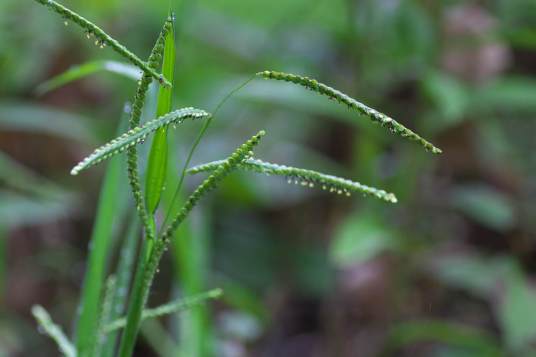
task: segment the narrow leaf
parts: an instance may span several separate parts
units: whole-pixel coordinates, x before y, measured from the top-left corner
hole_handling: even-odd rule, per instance
[[[115,155],[122,152],[136,144],[144,142],[148,135],[157,130],[170,124],[180,124],[186,119],[206,118],[210,116],[206,111],[193,108],[184,108],[169,113],[146,123],[141,126],[132,129],[108,143],[98,148],[89,156],[76,165],[71,171],[71,175],[76,175],[81,171]]]
[[[353,193],[359,193],[375,197],[384,201],[392,203],[397,203],[397,198],[393,193],[389,193],[383,190],[361,184],[357,182],[331,175],[325,174],[311,170],[304,169],[281,165],[271,163],[252,158],[248,158],[238,165],[239,169],[265,174],[283,176],[287,177],[288,183],[293,183],[312,188],[316,185],[323,189],[333,193],[342,194],[349,196]],[[225,163],[225,159],[193,167],[187,173],[194,174],[209,171],[213,171]]]
[[[441,150],[420,136],[388,116],[376,110],[371,108],[360,102],[341,92],[315,80],[310,78],[281,72],[271,71],[263,71],[256,74],[266,79],[271,79],[289,82],[299,85],[334,100],[346,105],[351,109],[356,110],[382,126],[387,128],[393,133],[417,142],[427,150],[435,154],[441,153]]]
[[[168,156],[167,127],[162,127],[154,135],[148,161],[145,196],[146,205],[149,213],[154,213],[159,204],[161,195],[165,185]],[[171,31],[166,32],[162,68],[163,75],[171,83],[173,83],[175,56],[174,32],[172,23]],[[160,87],[157,102],[157,116],[162,116],[171,111],[172,88]],[[173,19],[172,14],[169,18]]]
[[[92,230],[86,271],[79,304],[80,317],[77,324],[76,339],[76,344],[79,354],[83,356],[90,355],[91,350],[95,344],[95,340],[97,336],[97,322],[96,317],[98,313],[101,300],[101,294],[105,278],[106,264],[111,245],[114,224],[120,217],[117,213],[121,204],[118,196],[123,178],[122,171],[124,167],[119,157],[115,157],[108,164],[101,189],[95,219]]]
[[[37,87],[36,91],[37,95],[42,95],[72,82],[102,71],[113,73],[123,76],[130,79],[137,80],[141,79],[142,72],[135,66],[125,63],[108,60],[102,61],[91,61],[78,66],[75,66],[60,74],[44,82]]]

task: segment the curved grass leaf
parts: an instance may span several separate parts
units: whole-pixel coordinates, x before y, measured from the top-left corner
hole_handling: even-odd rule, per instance
[[[146,181],[145,198],[147,209],[149,213],[153,214],[156,210],[160,201],[160,198],[165,185],[168,156],[167,127],[162,127],[154,135],[149,156]],[[175,59],[175,44],[173,22],[174,15],[170,15],[171,29],[165,33],[164,50],[162,66],[162,73],[169,82],[173,83]],[[157,102],[157,116],[161,116],[171,111],[172,93],[172,88],[160,87]]]
[[[270,175],[286,176],[289,183],[293,183],[312,188],[316,185],[323,189],[333,193],[342,194],[349,196],[353,193],[358,193],[375,197],[384,201],[392,203],[396,203],[397,199],[395,195],[379,189],[361,184],[356,182],[331,175],[325,174],[311,170],[292,167],[265,162],[261,160],[252,158],[248,158],[238,165],[239,169]],[[202,172],[213,171],[226,162],[226,160],[221,160],[189,168],[188,174],[194,174]]]
[[[183,108],[169,113],[165,115],[150,121],[139,127],[133,128],[117,138],[98,148],[89,156],[76,165],[71,171],[71,175],[76,175],[81,171],[117,154],[122,152],[131,147],[137,144],[144,142],[148,135],[165,126],[171,124],[175,125],[181,123],[187,119],[208,118],[210,114],[202,110],[189,107],[191,108]]]
[[[407,128],[390,117],[374,109],[369,107],[362,103],[341,92],[315,80],[310,78],[281,72],[271,71],[263,71],[256,74],[266,79],[279,80],[297,84],[345,105],[352,109],[356,110],[382,126],[387,128],[393,133],[417,142],[427,150],[435,154],[441,153],[441,150],[411,130]]]
[[[396,355],[397,350],[405,346],[420,342],[438,342],[447,345],[458,347],[471,353],[470,356],[491,356],[495,357],[504,356],[504,352],[497,343],[496,338],[472,327],[440,321],[432,320],[420,320],[402,323],[395,326],[392,330],[390,334],[386,349],[386,355]]]
[[[34,305],[32,308],[32,313],[39,325],[42,330],[55,341],[63,355],[67,357],[75,357],[76,353],[75,348],[65,335],[60,327],[53,322],[50,316],[46,310],[42,306],[38,305]]]
[[[98,142],[97,138],[95,134],[96,130],[92,122],[85,117],[48,106],[31,104],[26,102],[6,101],[0,101],[0,129],[4,130],[36,133],[41,135],[46,134],[61,138],[88,143],[93,143]]]
[[[154,318],[191,309],[191,308],[210,300],[217,299],[222,296],[223,292],[221,289],[214,289],[209,291],[184,298],[178,299],[169,303],[153,308],[143,310],[141,320],[142,321],[146,319]],[[119,318],[104,327],[104,332],[109,333],[126,326],[126,318]]]
[[[137,274],[127,316],[127,321],[121,341],[119,355],[121,357],[131,357],[138,332],[143,309],[147,302],[149,291],[161,259],[164,252],[167,248],[174,233],[202,197],[211,191],[250,154],[251,150],[258,144],[261,138],[265,135],[265,131],[261,131],[243,144],[227,159],[225,163],[216,169],[208,178],[203,181],[189,197],[172,222],[165,230],[161,238],[155,241],[151,254],[147,262],[142,263],[141,268]]]
[[[98,60],[85,63],[81,65],[75,66],[60,74],[40,84],[36,89],[36,94],[41,95],[61,87],[69,83],[86,77],[95,73],[104,71],[117,74],[136,81],[141,79],[142,72],[136,67],[127,63],[117,62],[119,61],[104,60],[102,61]]]
[[[166,79],[138,57],[105,32],[99,27],[73,11],[56,2],[53,0],[34,0],[37,2],[47,7],[58,14],[63,17],[66,23],[70,21],[78,25],[85,30],[88,38],[95,37],[95,45],[102,47],[109,46],[117,53],[148,74],[162,85],[171,86],[171,85]]]

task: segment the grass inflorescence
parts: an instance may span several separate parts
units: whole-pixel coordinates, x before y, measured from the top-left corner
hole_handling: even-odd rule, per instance
[[[243,170],[270,175],[286,176],[288,184],[292,183],[306,187],[312,188],[316,186],[331,193],[342,194],[349,196],[353,193],[359,193],[367,196],[371,196],[390,203],[396,203],[397,199],[395,195],[391,193],[353,181],[335,176],[321,173],[316,171],[271,163],[254,158],[248,158],[241,163],[238,167]],[[193,174],[215,170],[220,166],[225,164],[225,160],[222,160],[196,166],[189,169],[188,173]]]
[[[339,91],[313,79],[299,75],[267,70],[256,74],[266,79],[270,79],[294,83],[346,105],[350,108],[355,110],[368,117],[373,121],[388,129],[393,133],[417,142],[427,150],[435,154],[439,154],[443,151],[414,132],[390,117],[362,103]]]
[[[43,5],[44,5],[64,18],[66,22],[70,21],[78,25],[85,31],[88,38],[95,37],[95,45],[102,47],[108,46],[120,55],[142,70],[163,85],[167,86],[171,85],[166,79],[147,64],[99,27],[90,21],[71,10],[53,0],[34,0]]]
[[[189,107],[180,109],[169,113],[148,122],[141,126],[131,129],[127,132],[95,150],[94,152],[79,163],[71,170],[71,175],[76,175],[81,171],[126,150],[131,147],[144,142],[148,135],[165,126],[181,124],[185,119],[191,119],[208,118],[210,114],[202,110]]]
[[[122,247],[123,252],[114,274],[109,275],[106,287],[104,281],[108,272],[107,262],[110,256],[112,229],[120,205],[115,198],[120,186],[120,163],[116,157],[111,162],[104,182],[90,245],[95,246],[89,255],[84,287],[80,301],[80,311],[75,344],[71,343],[58,326],[54,324],[45,310],[38,306],[32,310],[44,331],[54,339],[64,354],[70,356],[114,355],[117,350],[120,357],[131,357],[142,320],[182,311],[219,296],[223,293],[218,289],[169,303],[153,309],[145,309],[150,291],[162,257],[181,226],[202,198],[217,187],[223,179],[236,169],[286,177],[288,182],[311,188],[317,187],[332,193],[349,196],[355,193],[373,197],[391,203],[397,202],[396,196],[392,193],[343,178],[311,170],[266,162],[253,157],[252,149],[258,145],[265,132],[260,131],[240,146],[226,159],[190,168],[187,173],[209,172],[208,177],[186,198],[181,207],[174,204],[182,185],[191,158],[212,120],[212,115],[203,110],[189,107],[172,111],[172,88],[175,60],[174,15],[170,12],[146,62],[142,60],[92,22],[52,0],[34,0],[62,16],[67,25],[71,21],[82,28],[89,38],[95,38],[95,44],[101,47],[109,46],[137,68],[129,68],[129,76],[139,80],[129,115],[128,129],[120,129],[124,134],[101,146],[72,169],[71,174],[76,175],[83,170],[123,152],[127,152],[127,176],[137,213],[131,212],[133,219]],[[308,77],[273,71],[264,71],[257,73],[229,93],[215,109],[214,114],[235,93],[257,77],[294,83],[341,103],[362,114],[394,133],[417,142],[433,154],[441,153],[440,149],[388,116],[375,110],[339,91]],[[167,129],[186,120],[199,118],[206,120],[185,161],[175,194],[171,200],[163,223],[156,227],[156,219],[160,206],[160,198],[166,184],[168,146]],[[44,88],[50,90],[105,67],[101,61],[52,79]],[[160,82],[155,119],[140,123],[149,86],[154,80]],[[138,145],[151,136],[153,140],[146,171],[140,172]],[[141,241],[137,260],[134,259],[142,229],[146,239]],[[145,177],[145,198],[140,177]],[[116,334],[119,329],[123,329],[119,342]],[[141,69],[141,78],[131,71]]]

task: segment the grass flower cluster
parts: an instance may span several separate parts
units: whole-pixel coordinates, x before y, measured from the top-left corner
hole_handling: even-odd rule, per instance
[[[146,307],[151,288],[162,258],[176,232],[202,198],[217,187],[233,171],[239,170],[286,177],[289,182],[308,187],[317,187],[332,193],[349,196],[353,193],[374,197],[389,203],[397,203],[395,194],[347,179],[311,170],[270,163],[254,157],[253,150],[265,135],[263,129],[241,145],[225,159],[190,168],[189,173],[208,172],[208,176],[185,200],[177,210],[173,210],[174,197],[166,215],[171,218],[158,226],[155,217],[158,210],[163,210],[160,200],[166,181],[168,146],[167,138],[169,126],[175,127],[188,119],[207,119],[186,161],[185,169],[218,108],[234,93],[248,84],[253,77],[226,96],[213,114],[201,109],[189,108],[173,109],[171,102],[175,60],[174,15],[170,12],[147,60],[142,60],[92,22],[52,0],[34,0],[60,15],[68,23],[74,23],[90,37],[94,37],[97,45],[110,47],[142,72],[128,117],[128,129],[107,143],[99,147],[72,169],[71,174],[75,175],[105,160],[109,161],[103,186],[89,253],[88,266],[81,298],[75,341],[71,342],[41,306],[32,309],[38,322],[45,332],[55,340],[63,354],[69,356],[115,356],[128,357],[133,353],[142,321],[182,311],[223,295],[219,289],[171,302],[155,308]],[[272,71],[263,71],[255,75],[267,79],[284,81],[304,87],[346,105],[400,136],[417,142],[432,153],[441,153],[440,149],[388,116],[363,104],[343,93],[307,77]],[[114,193],[123,183],[120,175],[122,167],[116,156],[125,152],[127,157],[126,171],[136,212],[128,233],[123,242],[121,254],[115,272],[109,272],[106,264],[114,210]],[[160,84],[157,101],[157,118],[142,123],[141,118],[149,86],[154,80]],[[143,159],[136,148],[150,137],[152,144],[148,157]],[[66,76],[52,83],[53,88],[66,83]],[[184,169],[176,191],[180,190],[184,177]],[[139,160],[147,159],[148,165],[139,165]],[[76,78],[77,74],[69,73],[69,78]],[[141,177],[147,178],[144,186]],[[147,167],[143,173],[139,167]]]

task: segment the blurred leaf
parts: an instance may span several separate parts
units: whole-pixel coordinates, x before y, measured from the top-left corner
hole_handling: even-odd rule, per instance
[[[336,266],[341,267],[364,262],[373,258],[384,251],[390,248],[393,244],[392,234],[384,224],[374,215],[361,211],[347,217],[344,222],[340,225],[336,233],[330,249],[330,255]]]
[[[39,96],[77,80],[82,79],[98,72],[105,72],[114,73],[136,81],[141,78],[141,71],[136,67],[130,64],[126,63],[108,60],[102,61],[93,61],[77,66],[73,67],[66,71],[42,83],[36,88],[36,92]]]
[[[216,276],[216,285],[222,286],[222,288],[225,293],[222,298],[226,303],[235,308],[253,315],[264,323],[268,322],[270,314],[263,302],[262,297],[257,294],[252,290],[243,285],[224,276]]]
[[[478,185],[466,186],[460,186],[454,189],[450,196],[450,201],[453,207],[457,208],[467,216],[488,228],[500,231],[504,231],[512,228],[515,223],[515,214],[513,204],[510,198],[490,186]]]
[[[49,107],[21,102],[12,102],[0,101],[0,130],[8,130],[30,132],[40,134],[48,134],[88,143],[93,143],[97,141],[94,132],[95,132],[89,120],[80,116]]]
[[[12,159],[7,155],[0,151],[0,181],[5,183],[12,188],[25,192],[37,195],[43,197],[53,198],[54,196],[67,194],[68,193],[53,183],[31,171],[27,168]]]
[[[434,259],[434,263],[437,268],[437,273],[441,280],[451,285],[473,293],[477,296],[483,298],[488,298],[500,277],[504,275],[504,271],[510,269],[510,262],[498,259],[492,260],[485,260],[477,256],[469,255],[457,255],[455,256],[449,256],[445,258]]]
[[[509,112],[536,113],[536,80],[526,77],[506,77],[487,85],[481,89],[475,92],[473,102],[474,109],[484,113],[502,112],[511,113]]]
[[[0,226],[15,227],[22,225],[28,225],[41,224],[66,217],[74,207],[75,201],[73,196],[67,195],[53,199],[45,199],[31,198],[10,192],[0,191]]]
[[[438,115],[444,121],[438,122],[437,117],[433,118],[433,127],[436,129],[444,129],[458,123],[462,120],[468,105],[469,98],[469,94],[463,85],[453,77],[447,75],[440,72],[432,72],[423,80],[423,88],[425,93],[436,108]]]
[[[516,265],[516,269],[512,271],[503,281],[504,287],[504,295],[499,303],[498,310],[498,315],[503,332],[505,336],[506,343],[513,352],[522,351],[536,340],[536,311],[533,304],[536,300],[536,291],[528,285],[528,282],[521,269]]]
[[[449,284],[474,293],[480,297],[489,300],[494,306],[494,310],[505,338],[505,342],[510,351],[517,353],[526,349],[536,338],[536,310],[532,309],[536,299],[536,291],[529,285],[529,281],[516,261],[510,257],[504,257],[489,259],[485,259],[476,255],[466,255],[462,256],[449,256],[433,260],[438,269],[438,276],[444,281]]]
[[[293,277],[301,292],[310,296],[319,298],[327,295],[333,290],[335,278],[328,259],[327,253],[324,247],[318,244],[309,244],[304,247],[299,247],[291,252],[293,258]]]
[[[494,337],[488,335],[484,332],[472,327],[436,320],[423,320],[419,321],[414,321],[397,324],[391,331],[388,344],[389,351],[394,352],[398,349],[405,346],[420,342],[435,342],[445,344],[451,346],[458,346],[471,352],[471,356],[491,357],[494,356],[504,356]]]

